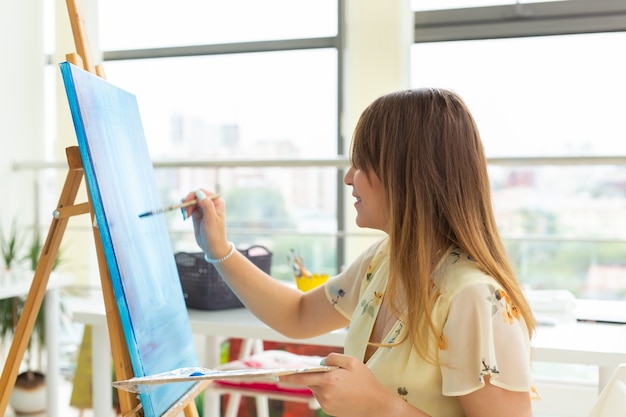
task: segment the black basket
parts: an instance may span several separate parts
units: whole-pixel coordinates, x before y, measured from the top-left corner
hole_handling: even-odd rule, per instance
[[[196,253],[179,252],[174,255],[187,307],[204,310],[220,310],[243,307],[242,303],[218,273],[214,266],[206,262],[202,252]],[[270,274],[272,254],[269,250],[261,246],[253,246],[245,250],[238,250],[247,258],[265,272]]]

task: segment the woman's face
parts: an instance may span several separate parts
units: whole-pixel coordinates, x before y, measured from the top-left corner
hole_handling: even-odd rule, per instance
[[[388,233],[388,223],[389,217],[384,189],[380,180],[374,172],[368,172],[351,166],[344,177],[344,183],[353,188],[352,194],[356,199],[354,205],[357,211],[356,224],[360,227],[377,229]]]

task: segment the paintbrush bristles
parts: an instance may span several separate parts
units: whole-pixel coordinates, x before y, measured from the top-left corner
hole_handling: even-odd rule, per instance
[[[176,204],[157,209],[139,214],[139,217],[145,217],[164,213],[175,210],[180,209],[197,204],[197,199],[191,200]],[[221,196],[218,194],[214,194],[207,197],[211,199],[211,200],[215,200]]]

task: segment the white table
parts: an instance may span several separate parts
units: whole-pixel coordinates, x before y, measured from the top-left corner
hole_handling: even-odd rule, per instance
[[[53,273],[50,277],[46,290],[45,301],[45,334],[47,358],[46,382],[47,410],[47,416],[52,417],[57,417],[59,414],[59,397],[58,393],[59,379],[59,361],[60,353],[58,336],[58,332],[60,320],[60,302],[59,289],[71,283],[71,277],[66,275],[61,275]],[[32,281],[32,273],[29,279],[22,279],[18,277],[11,278],[3,275],[0,285],[0,298],[3,299],[27,295],[30,289]]]
[[[617,365],[626,362],[626,325],[591,323],[572,323],[538,327],[536,338],[532,340],[533,360],[538,361],[591,365],[599,367],[599,389],[603,387]],[[326,346],[344,346],[346,331],[338,331],[308,339],[291,339],[271,329],[245,309],[234,309],[219,311],[210,311],[188,310],[192,332],[206,336],[206,367],[213,368],[219,364],[220,354],[219,344],[222,338],[263,339],[262,340]],[[111,394],[110,353],[104,307],[96,307],[90,310],[73,312],[75,321],[93,326],[92,341],[94,347],[93,358],[100,358],[94,365],[93,373],[94,401],[94,417],[111,417]],[[205,416],[219,416],[219,404],[213,402],[205,412]]]
[[[312,338],[295,340],[287,337],[273,330],[261,322],[246,309],[240,308],[230,310],[212,311],[189,310],[190,323],[193,333],[205,336],[206,363],[202,365],[212,369],[218,366],[220,361],[221,341],[225,338],[255,339],[280,342],[285,342],[324,346],[343,346],[345,339],[345,331],[337,331]],[[111,373],[111,352],[104,306],[100,305],[88,307],[84,306],[72,313],[74,321],[92,326],[92,357],[97,359],[92,362],[92,378],[94,417],[111,417],[112,392],[111,387],[112,382]],[[211,397],[214,401],[205,402],[205,417],[219,416],[219,404],[216,398]]]
[[[570,324],[561,324],[553,326],[542,326],[538,327],[536,336],[532,343],[532,359],[535,361],[576,364],[597,366],[599,374],[599,391],[605,386],[617,366],[622,363],[626,363],[626,325],[620,324],[593,323],[589,322],[575,322]]]

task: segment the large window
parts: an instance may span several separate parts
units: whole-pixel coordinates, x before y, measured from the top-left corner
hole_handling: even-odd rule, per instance
[[[466,101],[477,120],[490,162],[493,198],[498,224],[523,282],[534,289],[568,289],[580,298],[626,299],[626,127],[621,120],[624,109],[626,62],[615,52],[626,47],[626,31],[540,36],[533,22],[528,22],[528,37],[506,37],[477,32],[460,40],[439,38],[437,42],[420,42],[420,29],[425,37],[436,37],[446,33],[444,22],[435,30],[426,14],[418,14],[417,41],[412,48],[412,85],[446,87],[457,91]],[[458,11],[438,12],[438,21],[471,26],[479,14],[475,8],[470,14]],[[484,14],[495,21],[497,13],[507,9],[484,8]],[[606,7],[608,2],[599,2],[598,6]],[[469,22],[462,22],[464,16],[469,16]],[[576,19],[586,19],[581,13]]]
[[[292,248],[301,255],[311,270],[326,273],[337,273],[338,193],[337,166],[320,167],[306,161],[336,159],[338,151],[338,55],[338,6],[336,0],[305,2],[274,1],[264,2],[247,1],[225,2],[186,0],[178,3],[100,1],[101,37],[107,80],[137,95],[150,153],[157,167],[157,176],[164,203],[176,201],[199,187],[217,191],[227,200],[229,237],[240,247],[262,244],[274,253],[272,273],[276,278],[291,279],[291,272],[286,257]],[[191,224],[176,216],[168,216],[175,251],[197,251]],[[136,32],[136,24],[141,20],[142,32]]]
[[[334,165],[310,162],[336,159],[345,147],[340,138],[342,40],[339,0],[290,2],[285,0],[224,2],[188,0],[178,2],[108,0],[99,2],[99,42],[108,79],[137,95],[151,155],[156,162],[164,203],[179,199],[190,190],[200,187],[214,188],[229,201],[229,230],[238,245],[265,244],[275,253],[273,270],[278,277],[289,277],[286,257],[292,247],[321,272],[334,272],[344,261],[342,251],[346,236],[342,218],[352,219],[351,207],[342,208],[341,162]],[[626,167],[626,127],[621,123],[626,85],[623,81],[626,65],[619,52],[626,44],[626,5],[610,0],[552,2],[485,0],[469,1],[415,0],[415,43],[411,50],[411,86],[444,86],[460,92],[477,119],[489,159],[497,221],[523,282],[533,288],[566,288],[582,298],[626,298]],[[172,237],[177,250],[194,250],[189,224],[171,216]]]

